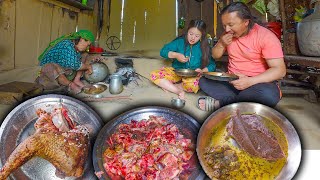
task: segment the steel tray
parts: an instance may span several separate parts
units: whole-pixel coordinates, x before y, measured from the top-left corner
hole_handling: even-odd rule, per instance
[[[288,153],[287,162],[284,166],[279,174],[276,178],[276,180],[288,180],[292,179],[297,171],[300,164],[302,153],[301,145],[299,136],[295,129],[288,119],[281,114],[277,111],[267,106],[261,104],[248,102],[241,102],[228,105],[221,108],[216,111],[209,116],[202,125],[198,135],[197,144],[197,152],[199,160],[202,166],[204,171],[210,176],[213,174],[212,169],[206,164],[204,156],[205,149],[211,141],[212,137],[212,130],[222,121],[226,120],[226,118],[230,118],[238,110],[242,113],[256,113],[261,116],[265,117],[271,120],[282,129],[288,142]]]
[[[169,123],[172,123],[176,125],[184,136],[191,139],[193,143],[196,143],[197,136],[200,126],[198,122],[190,116],[182,112],[169,108],[154,106],[148,106],[146,107],[134,109],[125,113],[120,115],[109,122],[103,127],[98,136],[95,143],[93,150],[93,163],[95,171],[98,172],[102,171],[103,173],[101,179],[114,179],[109,177],[104,169],[103,164],[103,152],[108,148],[106,141],[117,129],[118,125],[125,123],[130,123],[132,119],[138,121],[144,119],[148,119],[150,115],[161,116],[167,119]],[[199,163],[196,169],[190,176],[189,179],[198,179],[196,180],[204,179],[205,175],[201,168]],[[196,158],[196,153],[194,155]]]
[[[91,130],[90,137],[90,142],[92,146],[96,136],[101,128],[103,123],[99,116],[90,108],[85,104],[78,100],[67,96],[50,94],[48,95],[44,95],[33,98],[26,101],[14,108],[6,117],[0,128],[0,167],[2,167],[16,146],[29,136],[35,132],[34,126],[33,126],[37,119],[36,110],[39,108],[49,111],[58,104],[61,103],[68,108],[69,112],[79,120],[77,123],[85,125]],[[29,179],[32,180],[43,179],[47,180],[60,179],[55,174],[56,168],[49,162],[41,158],[36,157],[30,160],[10,175],[10,179],[21,179],[25,180]],[[88,158],[86,164],[84,176],[79,179],[95,179],[92,163],[91,150],[89,150]],[[76,179],[71,177],[67,177],[64,179]]]

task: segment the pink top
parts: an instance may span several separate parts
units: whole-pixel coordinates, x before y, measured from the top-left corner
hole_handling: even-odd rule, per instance
[[[279,40],[274,33],[267,29],[257,24],[256,23],[247,35],[239,38],[234,38],[232,43],[227,47],[229,58],[228,69],[229,73],[239,73],[243,74],[247,76],[255,76],[265,72],[268,68],[266,61],[267,59],[284,58],[283,53],[280,41]]]

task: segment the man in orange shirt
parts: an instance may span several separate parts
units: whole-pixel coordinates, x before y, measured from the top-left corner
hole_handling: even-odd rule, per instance
[[[239,76],[239,80],[234,80],[229,82],[215,81],[202,77],[200,80],[200,87],[208,96],[198,98],[198,106],[201,110],[212,111],[222,106],[236,102],[255,102],[267,105],[273,107],[278,103],[281,97],[281,92],[278,86],[277,81],[285,76],[286,72],[286,68],[283,57],[283,53],[280,41],[271,31],[255,23],[249,9],[244,3],[238,2],[234,2],[225,7],[221,13],[221,17],[225,32],[220,38],[216,45],[212,48],[212,55],[214,59],[219,59],[227,50],[228,54],[228,72]]]

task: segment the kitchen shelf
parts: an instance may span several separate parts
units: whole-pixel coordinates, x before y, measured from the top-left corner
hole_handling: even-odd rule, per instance
[[[92,8],[90,5],[88,0],[88,4],[87,6],[82,4],[81,2],[74,0],[57,0],[61,2],[77,8],[81,10],[93,10],[93,6]]]

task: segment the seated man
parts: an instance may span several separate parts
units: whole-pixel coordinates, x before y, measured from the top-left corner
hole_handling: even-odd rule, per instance
[[[244,3],[238,2],[234,2],[225,7],[221,13],[221,18],[225,31],[215,46],[212,50],[212,55],[215,59],[220,58],[226,50],[228,53],[228,72],[239,76],[239,80],[234,80],[230,82],[222,82],[210,80],[203,77],[199,80],[200,87],[208,96],[198,98],[198,106],[201,110],[212,111],[222,106],[236,102],[255,102],[267,105],[273,107],[278,103],[281,97],[281,92],[278,86],[277,81],[285,76],[286,72],[286,68],[283,57],[283,53],[280,41],[271,31],[255,23],[249,9]]]

